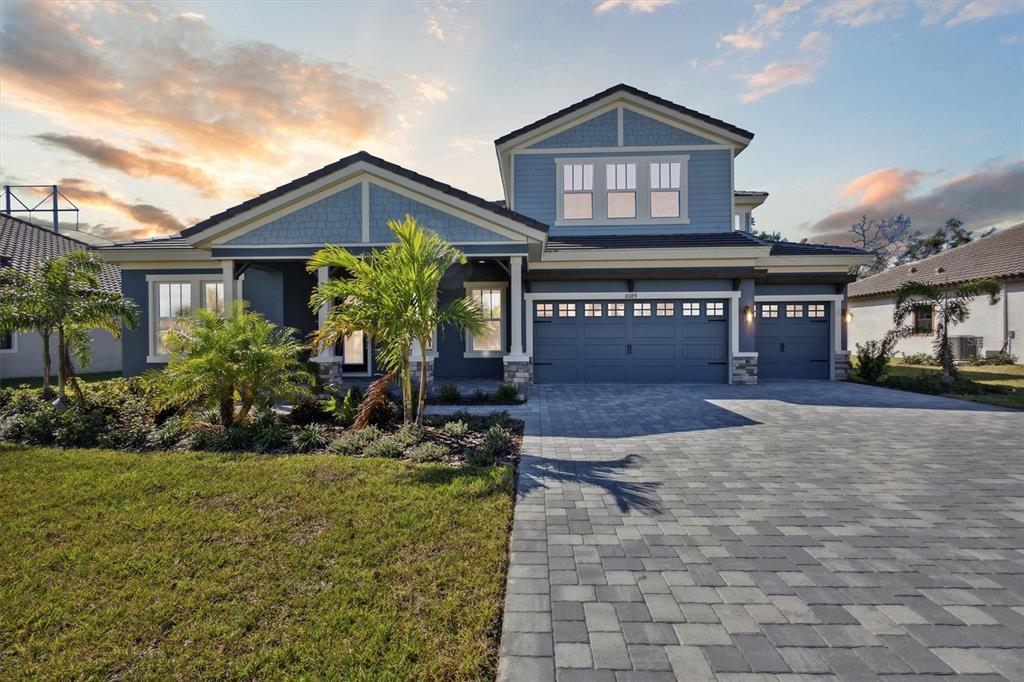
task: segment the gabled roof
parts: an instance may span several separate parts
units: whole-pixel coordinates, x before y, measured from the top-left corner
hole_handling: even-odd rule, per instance
[[[499,146],[563,117],[608,97],[620,93],[626,93],[721,129],[750,140],[754,137],[753,133],[721,120],[649,93],[624,83],[620,83],[594,95],[579,101],[554,113],[504,135],[495,140],[495,145]]]
[[[1004,279],[1024,276],[1024,222],[988,236],[913,263],[898,266],[851,284],[848,289],[850,297],[867,297],[895,292],[903,284],[910,281],[926,283],[956,283],[983,278]]]
[[[182,231],[180,236],[187,237],[197,234],[230,218],[360,162],[363,162],[403,177],[450,196],[542,232],[548,231],[546,225],[529,217],[429,177],[420,174],[370,154],[364,151],[360,151],[323,167],[317,170],[216,214]]]
[[[0,213],[0,266],[13,268],[28,275],[42,260],[53,258],[74,251],[87,249],[89,245],[48,229],[8,215]],[[108,291],[121,292],[119,267],[104,262],[100,277],[101,286]]]

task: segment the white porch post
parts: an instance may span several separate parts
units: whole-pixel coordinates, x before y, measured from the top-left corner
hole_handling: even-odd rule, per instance
[[[322,328],[326,321],[330,311],[330,304],[321,307],[318,311],[318,329]],[[317,277],[318,285],[326,283],[329,279],[329,272],[327,267],[320,267],[317,271]],[[326,359],[333,353],[327,348],[323,348],[319,354],[319,358]]]
[[[224,309],[227,310],[230,305],[236,298],[236,290],[234,274],[234,260],[222,260],[223,276],[223,291]]]
[[[510,273],[511,277],[510,296],[511,340],[509,354],[513,356],[523,356],[522,329],[523,307],[522,282],[522,256],[510,256]]]

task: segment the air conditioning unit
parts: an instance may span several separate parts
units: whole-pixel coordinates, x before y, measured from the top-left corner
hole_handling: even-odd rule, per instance
[[[949,339],[951,352],[954,360],[961,361],[965,361],[974,356],[979,356],[983,355],[983,337],[971,336],[951,336]]]

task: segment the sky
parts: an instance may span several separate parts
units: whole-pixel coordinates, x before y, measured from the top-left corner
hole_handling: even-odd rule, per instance
[[[754,132],[754,142],[735,160],[736,189],[769,191],[771,197],[754,213],[758,229],[781,232],[790,239],[841,242],[860,214],[876,220],[906,212],[919,230],[931,230],[955,216],[974,230],[1024,221],[1024,0],[673,2],[669,0],[597,0],[590,2],[133,2],[0,2],[0,174],[3,184],[56,184],[79,208],[80,227],[117,241],[168,234],[361,149],[488,199],[502,198],[493,139],[622,81]]]

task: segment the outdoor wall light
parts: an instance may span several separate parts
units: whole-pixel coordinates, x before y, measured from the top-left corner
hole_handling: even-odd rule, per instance
[[[753,308],[749,305],[745,305],[743,311],[745,321],[749,324],[753,323],[754,317]]]
[[[853,313],[847,307],[843,311],[843,318],[846,324],[852,323],[853,317]]]

